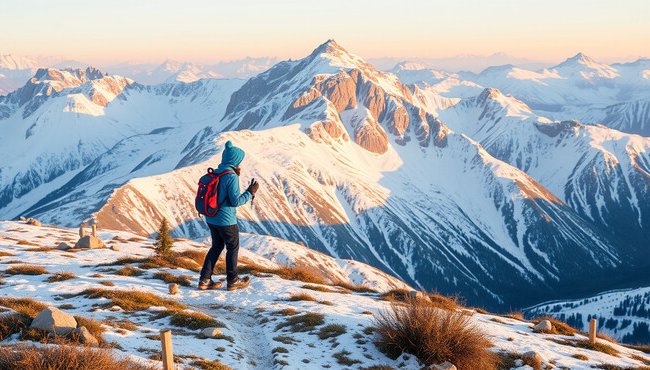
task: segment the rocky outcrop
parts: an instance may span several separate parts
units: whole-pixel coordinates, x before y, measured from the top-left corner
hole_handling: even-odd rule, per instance
[[[386,133],[380,125],[369,116],[368,119],[356,129],[354,142],[367,150],[374,153],[381,154],[385,153],[388,149],[388,139]]]
[[[356,87],[355,82],[345,71],[340,71],[339,73],[315,85],[315,89],[316,89],[331,102],[339,113],[348,109],[354,108],[357,104],[356,95]]]

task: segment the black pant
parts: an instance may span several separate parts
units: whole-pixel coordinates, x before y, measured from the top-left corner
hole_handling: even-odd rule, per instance
[[[207,280],[211,278],[215,266],[219,257],[225,246],[226,248],[226,265],[227,281],[231,281],[238,276],[237,270],[239,243],[239,233],[237,225],[225,226],[219,226],[208,224],[211,233],[212,245],[206,256],[200,275],[201,280]]]

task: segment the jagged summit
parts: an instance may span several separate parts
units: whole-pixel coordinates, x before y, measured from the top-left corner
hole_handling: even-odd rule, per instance
[[[78,79],[78,81],[82,83],[91,80],[99,79],[107,75],[95,67],[90,66],[85,68],[66,68],[62,69],[52,68],[39,68],[35,74],[32,80],[35,79],[39,81],[43,81],[47,80],[63,82],[70,81],[74,78]]]

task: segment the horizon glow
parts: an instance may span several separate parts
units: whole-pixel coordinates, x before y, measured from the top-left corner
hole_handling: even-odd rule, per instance
[[[168,0],[122,0],[91,2],[79,0],[4,0],[0,6],[0,53],[33,56],[57,56],[89,63],[105,64],[118,62],[147,63],[169,59],[206,63],[247,57],[274,56],[282,59],[302,57],[331,37],[348,50],[365,58],[397,57],[402,58],[439,58],[464,54],[487,55],[503,52],[517,57],[540,61],[560,61],[580,51],[598,59],[632,59],[650,55],[650,23],[644,19],[650,12],[650,1],[638,0],[617,1],[595,0],[548,1],[512,0],[419,1],[409,0],[345,1],[341,0],[225,1],[196,0],[179,2]]]

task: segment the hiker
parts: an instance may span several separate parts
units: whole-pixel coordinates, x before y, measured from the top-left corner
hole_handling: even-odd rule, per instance
[[[251,281],[249,277],[240,278],[237,271],[239,242],[239,233],[236,215],[236,208],[245,204],[253,198],[260,185],[253,178],[247,190],[240,194],[239,177],[241,171],[240,166],[246,154],[243,150],[234,146],[231,141],[227,141],[223,150],[221,164],[213,171],[217,176],[221,175],[218,181],[216,196],[218,210],[214,216],[205,216],[211,235],[212,245],[206,256],[200,275],[198,290],[218,289],[222,287],[222,283],[213,281],[211,277],[218,259],[225,246],[226,254],[227,291],[230,291],[247,287]]]

